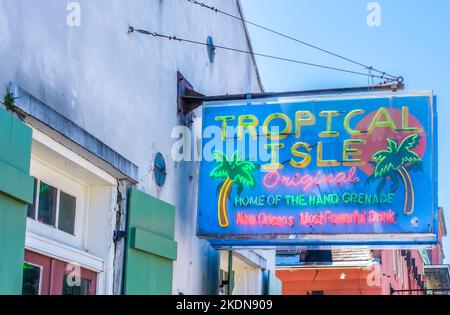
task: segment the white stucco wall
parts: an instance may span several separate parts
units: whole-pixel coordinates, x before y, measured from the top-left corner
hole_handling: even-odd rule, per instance
[[[69,27],[66,22],[68,14],[66,0],[0,0],[0,89],[12,81],[89,132],[139,167],[140,189],[177,207],[176,236],[179,252],[174,271],[173,293],[200,294],[216,289],[207,286],[218,267],[219,259],[206,242],[195,237],[198,163],[174,163],[170,157],[172,127],[178,126],[176,76],[178,70],[201,92],[208,95],[254,92],[261,91],[255,66],[250,56],[227,51],[217,50],[214,64],[209,63],[206,47],[158,39],[137,34],[126,34],[129,26],[206,42],[207,36],[212,36],[216,44],[249,50],[243,25],[237,21],[191,4],[184,0],[78,0],[81,10],[81,26]],[[168,178],[164,187],[157,190],[152,173],[153,158],[158,151],[165,156],[168,167]],[[232,14],[238,15],[238,4],[233,0],[206,1]]]
[[[235,253],[233,256],[233,260],[232,262],[233,266],[234,278],[233,295],[261,295],[263,292],[264,283],[263,285],[263,269],[256,265],[250,264],[242,259],[242,257]],[[223,271],[228,272],[228,261],[229,257],[227,252],[222,252],[220,256],[220,267]]]

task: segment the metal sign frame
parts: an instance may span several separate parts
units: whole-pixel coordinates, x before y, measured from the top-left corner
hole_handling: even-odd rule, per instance
[[[429,228],[427,232],[413,233],[319,233],[315,234],[287,233],[283,230],[279,233],[237,233],[233,230],[228,233],[216,233],[217,229],[205,228],[205,211],[215,212],[216,201],[207,200],[205,196],[209,198],[215,197],[210,188],[205,195],[204,189],[212,184],[207,178],[210,174],[211,169],[205,166],[208,162],[203,161],[201,167],[199,195],[198,236],[209,240],[212,245],[219,248],[244,247],[264,248],[268,247],[285,248],[306,246],[310,248],[323,248],[339,246],[349,246],[354,245],[381,248],[392,247],[425,246],[436,244],[437,240],[438,219],[437,188],[437,125],[436,98],[431,91],[403,92],[390,92],[383,91],[377,92],[326,94],[315,95],[278,97],[256,99],[225,100],[208,102],[204,103],[204,115],[208,115],[208,110],[225,109],[236,115],[236,110],[251,109],[258,113],[260,108],[265,110],[271,105],[274,109],[280,106],[284,108],[290,104],[299,104],[333,102],[347,104],[352,101],[390,100],[423,98],[428,100],[429,104],[427,133],[427,156],[428,161],[427,174],[432,196],[430,206]],[[414,113],[415,109],[411,107],[411,112]]]

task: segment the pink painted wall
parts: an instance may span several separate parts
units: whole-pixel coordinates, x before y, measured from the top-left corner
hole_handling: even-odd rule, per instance
[[[282,291],[283,295],[305,295],[310,294],[314,291],[322,291],[326,295],[390,295],[390,290],[391,286],[396,290],[404,290],[419,289],[417,282],[412,274],[412,267],[407,265],[406,257],[402,257],[400,250],[384,250],[380,251],[374,251],[374,257],[380,260],[382,264],[375,264],[371,269],[363,268],[331,268],[326,266],[317,268],[304,268],[288,270],[277,270],[276,275],[282,282]],[[424,275],[423,261],[418,251],[413,250],[411,253],[416,262],[419,274]],[[412,294],[422,294],[420,293],[409,293]],[[342,274],[346,275],[342,278]]]
[[[367,281],[368,278],[373,278],[372,271],[355,268],[353,269],[330,269],[321,268],[317,269],[300,269],[295,271],[285,270],[279,270],[275,273],[282,282],[282,291],[283,295],[305,295],[310,294],[314,291],[323,291],[325,295],[377,295],[381,294],[381,287],[371,285]],[[341,273],[345,273],[345,279],[341,279]]]
[[[382,294],[385,295],[389,295],[391,286],[396,290],[412,290],[419,289],[417,282],[412,274],[412,267],[407,265],[407,262],[405,258],[401,256],[401,250],[384,250],[379,252],[379,256],[381,253],[381,272]],[[415,259],[419,274],[423,276],[424,272],[424,266],[422,258],[417,250],[411,250],[412,258]]]
[[[447,232],[445,219],[443,210],[441,207],[439,210],[439,224],[438,241],[439,241],[437,245],[431,252],[431,264],[438,265],[440,265],[444,263],[445,255],[444,256],[443,245],[443,238],[447,236]]]

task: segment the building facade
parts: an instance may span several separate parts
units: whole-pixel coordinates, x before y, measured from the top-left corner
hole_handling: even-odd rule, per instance
[[[385,250],[373,251],[369,249],[334,249],[336,250],[302,251],[297,254],[286,252],[279,252],[277,260],[277,275],[282,282],[282,291],[284,295],[389,295],[396,292],[417,295],[421,295],[425,288],[424,259],[423,253],[417,250]]]
[[[252,56],[217,50],[213,59],[207,47],[168,41],[128,32],[130,26],[205,42],[211,37],[214,42],[245,50],[252,50],[245,24],[215,15],[186,1],[141,0],[137,1],[68,1],[50,0],[31,2],[5,0],[0,2],[0,86],[7,86],[0,111],[1,124],[0,187],[0,294],[219,294],[228,278],[226,254],[212,248],[208,242],[196,237],[198,161],[174,159],[173,145],[181,136],[179,130],[189,131],[186,148],[199,155],[201,109],[196,109],[193,121],[189,122],[177,111],[179,72],[199,91],[208,95],[232,93],[261,92],[262,87],[255,61]],[[234,251],[233,294],[262,294],[276,292],[275,255],[273,251]],[[239,1],[209,1],[236,15],[242,15]],[[14,102],[7,103],[8,95]]]
[[[430,258],[430,263],[425,266],[425,273],[427,280],[427,288],[431,294],[450,295],[450,266],[444,263],[445,256],[443,248],[443,243],[444,239],[447,235],[446,223],[443,208],[439,208],[439,230],[438,239],[439,241],[437,246],[431,250],[428,251],[428,255]]]
[[[277,255],[277,269],[276,274],[282,282],[282,292],[286,295],[401,295],[448,294],[450,289],[450,267],[444,263],[443,241],[447,234],[444,212],[440,207],[438,214],[439,225],[438,236],[438,244],[429,249],[379,250],[371,250],[367,248],[355,249],[286,251],[279,251]]]

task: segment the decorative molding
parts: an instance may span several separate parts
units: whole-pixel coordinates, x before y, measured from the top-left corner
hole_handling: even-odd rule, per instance
[[[91,270],[99,273],[104,271],[104,260],[79,249],[68,246],[33,233],[27,232],[25,244],[26,249],[47,256],[70,263],[75,262],[83,268]]]
[[[67,148],[50,137],[38,130],[33,127],[33,140],[38,142],[52,150],[60,155],[96,176],[112,185],[116,186],[117,182],[116,178],[111,175],[107,172],[93,164],[79,155]],[[53,167],[47,163],[46,163],[48,167]]]
[[[240,250],[238,251],[233,251],[234,255],[247,264],[255,268],[262,269],[264,270],[269,269],[268,266],[267,259],[262,256],[255,251],[253,250]]]
[[[137,228],[133,227],[130,234],[131,242],[131,248],[155,255],[171,260],[175,261],[177,258],[177,242],[165,237],[160,236],[154,233]]]
[[[25,204],[32,203],[33,195],[33,178],[19,170],[20,169],[15,168],[0,160],[0,192],[4,193],[17,200]]]
[[[138,183],[138,167],[91,134],[51,107],[36,98],[16,85],[12,85],[15,94],[18,98],[16,102],[16,107],[19,113],[24,116],[27,123],[46,134],[72,151],[78,154],[100,168],[103,169],[116,178],[121,179],[126,179],[133,183]]]

